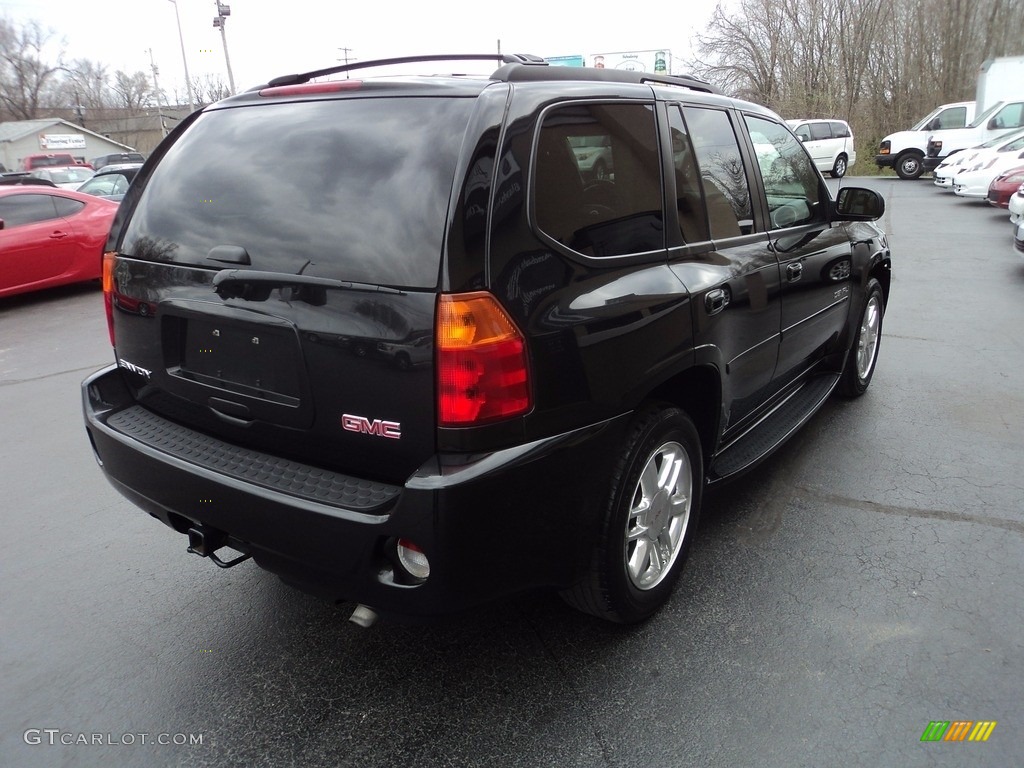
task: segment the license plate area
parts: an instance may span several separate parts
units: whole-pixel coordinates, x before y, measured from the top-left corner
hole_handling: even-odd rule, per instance
[[[290,328],[236,324],[199,318],[183,318],[184,332],[179,334],[183,341],[177,375],[227,391],[294,407],[299,405],[298,345],[295,333]]]
[[[307,430],[313,422],[313,406],[298,334],[293,322],[283,318],[230,306],[180,300],[163,301],[158,309],[164,366],[153,375],[153,383],[166,392],[210,409],[214,414],[233,422],[260,422]]]

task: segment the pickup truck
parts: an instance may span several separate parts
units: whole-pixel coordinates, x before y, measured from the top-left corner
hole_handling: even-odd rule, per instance
[[[43,154],[33,154],[23,158],[22,163],[23,170],[30,171],[40,168],[81,165],[70,153],[45,153]]]

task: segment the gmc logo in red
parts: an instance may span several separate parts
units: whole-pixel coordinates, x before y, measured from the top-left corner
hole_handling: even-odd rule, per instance
[[[393,439],[401,439],[401,423],[375,419],[371,421],[365,417],[345,413],[342,417],[342,428],[348,431]]]

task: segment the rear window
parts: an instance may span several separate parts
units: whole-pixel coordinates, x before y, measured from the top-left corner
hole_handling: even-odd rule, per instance
[[[290,272],[386,285],[428,288],[437,284],[446,215],[459,150],[474,100],[454,98],[361,99],[273,104],[217,110],[201,116],[159,163],[125,229],[120,253],[142,259],[217,266],[204,260],[212,248],[223,245],[241,246],[248,252],[253,269]]]

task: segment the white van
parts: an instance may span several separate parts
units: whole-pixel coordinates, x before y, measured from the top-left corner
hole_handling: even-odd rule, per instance
[[[844,176],[849,166],[856,162],[856,154],[853,135],[849,125],[845,121],[821,119],[787,120],[797,136],[804,144],[819,170],[830,173],[832,177],[837,178]]]

